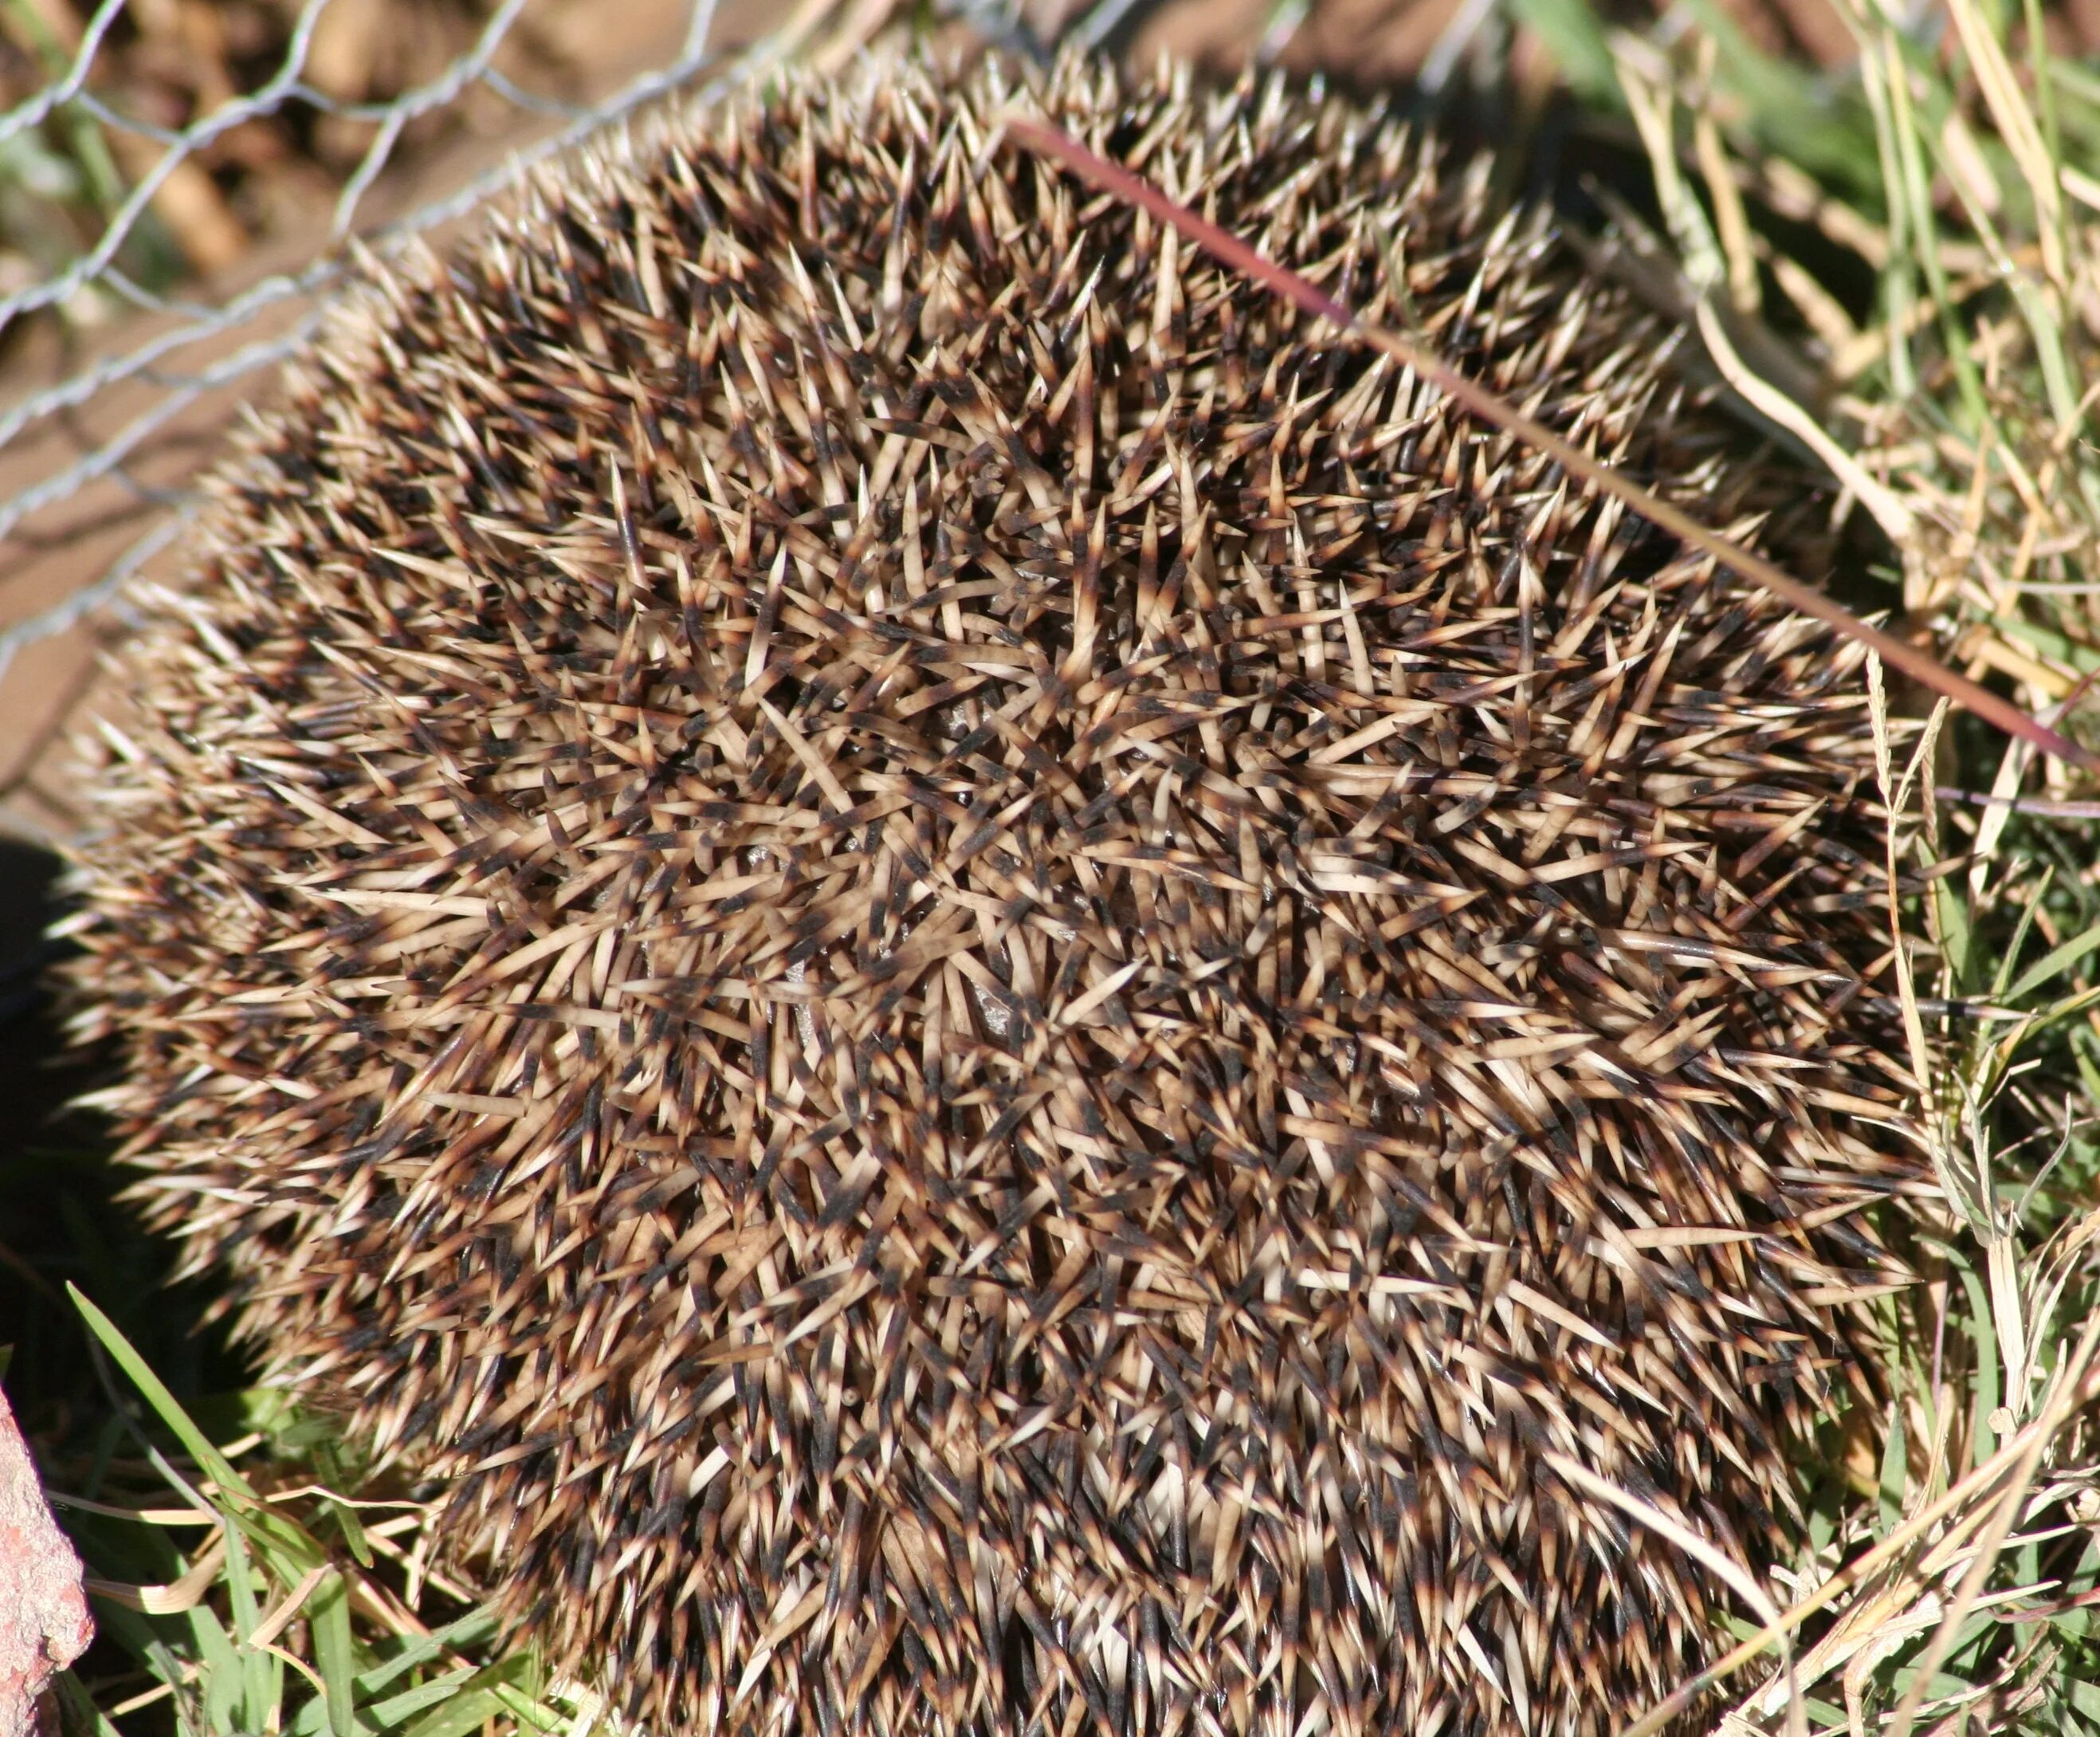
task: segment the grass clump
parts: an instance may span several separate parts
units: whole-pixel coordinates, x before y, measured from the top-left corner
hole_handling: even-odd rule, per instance
[[[1721,375],[1765,422],[1823,461],[1842,488],[1838,510],[1871,517],[1886,554],[1851,583],[1879,587],[1898,628],[2089,748],[2100,735],[2089,692],[2100,669],[2100,457],[2089,426],[2100,378],[2100,185],[2077,168],[2100,140],[2100,78],[2052,55],[2039,9],[1956,0],[1920,19],[1883,0],[1853,0],[1858,60],[1824,113],[1848,138],[1833,157],[1827,126],[1793,149],[1789,119],[1825,75],[1761,60],[1704,7],[1672,15],[1692,26],[1672,41],[1602,33],[1621,74],[1620,99],[1648,153],[1679,291]],[[1741,1624],[1745,1645],[1708,1680],[1729,1683],[1730,1730],[2100,1732],[2100,1448],[2092,1429],[2100,1350],[2100,803],[2077,771],[1958,717],[1936,722],[1917,757],[1884,775],[1912,823],[1899,867],[1929,889],[1891,908],[1891,943],[1910,963],[1907,1014],[1945,1207],[1910,1253],[1926,1282],[1886,1302],[1888,1398],[1831,1433],[1804,1551],[1780,1586],[1789,1655],[1771,1665],[1772,1625]],[[1761,374],[1746,356],[1785,364]]]
[[[495,1620],[470,1587],[433,1566],[428,1508],[409,1495],[371,1485],[326,1418],[303,1415],[274,1392],[248,1392],[214,1409],[237,1413],[238,1434],[223,1441],[174,1395],[103,1310],[75,1288],[71,1296],[92,1334],[123,1436],[54,1470],[53,1505],[84,1557],[100,1637],[95,1650],[59,1683],[62,1719],[68,1731],[95,1734],[172,1730],[188,1737],[462,1736],[470,1731],[588,1735],[598,1727],[598,1701],[582,1687],[549,1683],[532,1651],[501,1649]]]

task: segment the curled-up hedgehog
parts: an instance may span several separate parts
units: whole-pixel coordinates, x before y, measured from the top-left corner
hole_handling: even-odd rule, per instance
[[[442,1496],[449,1548],[492,1577],[508,1616],[655,1732],[1600,1734],[1708,1657],[1715,1587],[1696,1561],[1555,1466],[1575,1465],[1757,1570],[1790,1537],[1789,1448],[1864,1367],[1866,1295],[1897,1274],[1874,1209],[1926,1187],[1886,1012],[1886,838],[1860,654],[1129,208],[991,135],[1017,101],[1445,356],[1594,453],[1741,536],[1779,492],[1663,360],[1670,334],[1527,214],[1492,214],[1485,173],[1385,118],[1255,84],[1214,95],[1074,60],[1021,87],[892,62],[662,117],[574,153],[461,250],[377,281],[314,343],[210,490],[183,586],[122,656],[134,704],[83,845],[80,1029],[125,1059],[112,1107],[153,1219],[223,1282],[267,1370]]]

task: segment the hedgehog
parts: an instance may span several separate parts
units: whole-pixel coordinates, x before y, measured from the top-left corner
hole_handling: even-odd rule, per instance
[[[999,139],[1003,115],[1040,115],[1451,362],[1704,519],[1788,557],[1818,550],[1800,481],[1759,462],[1672,358],[1674,333],[1584,263],[1546,212],[1494,205],[1490,168],[1382,113],[1260,78],[1220,89],[1070,58],[1039,71],[895,59],[667,108],[560,159],[448,254],[373,268],[210,480],[187,570],[126,648],[80,870],[76,1030],[123,1060],[105,1094],[146,1205],[281,1381],[432,1496],[449,1553],[485,1576],[512,1631],[657,1733],[1145,1733],[1593,1737],[1709,1658],[1721,1591],[1672,1531],[1762,1571],[1796,1540],[1802,1443],[1850,1390],[1873,1390],[1871,1298],[1904,1280],[1890,1215],[1928,1189],[1889,1007],[1886,846],[1860,654],[1129,207]]]

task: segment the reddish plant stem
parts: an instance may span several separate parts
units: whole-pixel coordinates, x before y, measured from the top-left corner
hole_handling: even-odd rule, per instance
[[[1135,171],[1102,157],[1052,125],[1033,116],[1011,113],[1004,120],[1004,135],[1164,222],[1220,259],[1290,302],[1406,366],[1470,412],[1548,455],[1567,471],[1804,614],[1819,618],[1877,654],[1886,664],[2040,750],[2089,771],[2100,771],[2100,758],[1917,648],[1858,618],[1820,590],[1789,575],[1587,453],[1414,342],[1361,317],[1301,276],[1268,259],[1246,241],[1181,206]]]

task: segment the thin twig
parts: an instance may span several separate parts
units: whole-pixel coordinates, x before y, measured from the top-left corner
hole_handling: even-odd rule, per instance
[[[1138,174],[1096,154],[1060,129],[1034,116],[1011,113],[1004,119],[1003,134],[1033,152],[1056,161],[1098,187],[1152,214],[1220,259],[1302,308],[1401,363],[1476,415],[1542,451],[1570,473],[1618,500],[1643,517],[1807,615],[1819,618],[1879,655],[1888,665],[2005,731],[2082,770],[2100,771],[2100,758],[1922,651],[1854,616],[1821,591],[1791,577],[1590,455],[1410,340],[1361,317],[1300,275],[1271,260],[1249,243],[1185,208]]]
[[[1940,802],[1951,804],[1961,804],[2058,819],[2100,820],[2100,801],[2045,798],[1996,794],[1970,789],[1939,786],[1935,791]]]

